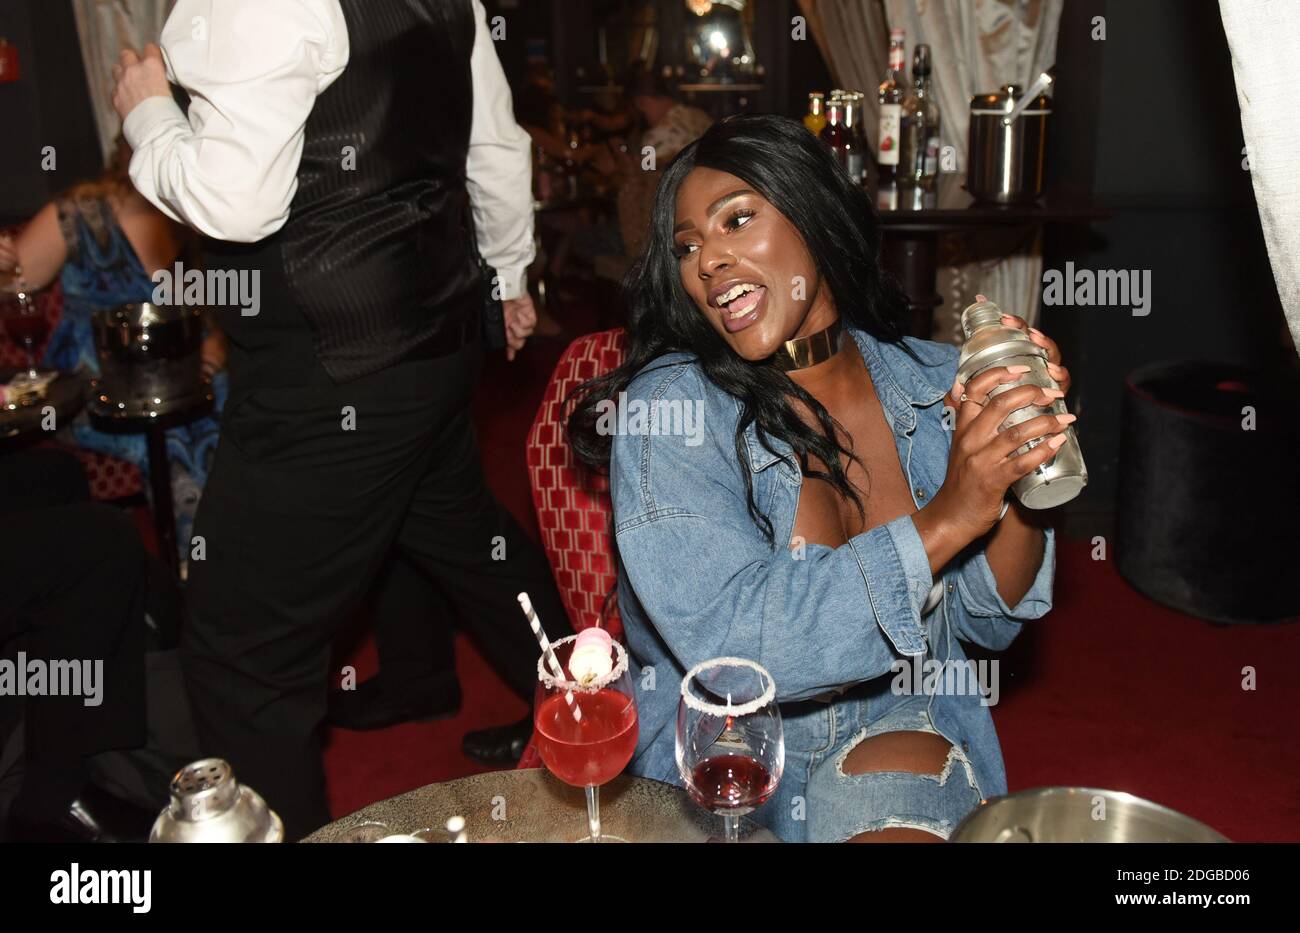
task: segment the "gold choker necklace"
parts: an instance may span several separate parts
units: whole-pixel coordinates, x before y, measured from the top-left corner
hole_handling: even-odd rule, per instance
[[[824,362],[837,353],[842,343],[843,333],[841,322],[837,319],[828,327],[811,335],[786,341],[776,352],[773,358],[773,365],[785,373],[809,367]]]

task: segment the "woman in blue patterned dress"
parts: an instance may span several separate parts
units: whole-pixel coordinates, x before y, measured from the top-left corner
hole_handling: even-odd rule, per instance
[[[64,309],[40,360],[44,368],[98,375],[99,369],[91,322],[95,311],[150,300],[155,287],[150,273],[170,267],[187,252],[190,242],[187,232],[160,213],[132,188],[127,171],[131,151],[120,138],[113,157],[101,178],[75,187],[40,211],[14,241],[0,240],[0,273],[20,272],[25,285],[34,292],[59,279],[64,291]],[[217,442],[218,424],[215,415],[167,432],[180,558],[186,558],[192,521]],[[141,435],[115,435],[96,431],[83,414],[60,433],[62,441],[131,462],[147,475],[146,439]],[[203,372],[212,380],[219,413],[226,393],[224,337],[210,323],[202,346]]]

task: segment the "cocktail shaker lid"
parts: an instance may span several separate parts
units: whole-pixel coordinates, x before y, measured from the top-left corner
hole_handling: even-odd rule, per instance
[[[283,827],[279,818],[253,789],[239,784],[229,763],[216,757],[194,762],[177,772],[170,785],[170,804],[158,817],[150,835],[150,842],[278,842],[283,840]]]
[[[1000,324],[1004,312],[993,302],[986,300],[973,303],[962,311],[960,321],[965,338],[969,338],[976,329],[991,324]]]

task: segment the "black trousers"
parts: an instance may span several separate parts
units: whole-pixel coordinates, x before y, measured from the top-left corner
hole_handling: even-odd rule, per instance
[[[538,649],[515,598],[526,589],[552,636],[571,631],[545,557],[485,486],[468,404],[483,361],[480,343],[439,359],[410,361],[343,385],[320,381],[305,386],[263,387],[249,383],[237,354],[232,351],[230,398],[223,417],[222,435],[194,527],[207,554],[190,564],[189,618],[180,649],[203,753],[229,759],[238,778],[255,788],[283,818],[289,838],[297,838],[329,821],[320,751],[327,685],[339,672],[329,670],[332,639],[396,551],[426,574],[446,597],[499,673],[522,698],[532,699]]]
[[[407,558],[397,554],[385,567],[373,593],[373,629],[383,687],[394,695],[416,698],[456,678],[454,644],[455,624],[458,620],[455,607],[434,581]]]
[[[135,748],[145,742],[145,612],[149,572],[147,554],[129,517],[115,508],[88,502],[88,486],[80,464],[71,455],[50,449],[0,456],[0,656],[14,662],[21,651],[29,661],[103,661],[98,705],[86,705],[84,696],[0,696],[0,725],[12,725],[20,710],[25,724],[25,776],[15,806],[27,807],[29,817],[51,817],[67,807],[88,776],[86,757],[103,750]]]

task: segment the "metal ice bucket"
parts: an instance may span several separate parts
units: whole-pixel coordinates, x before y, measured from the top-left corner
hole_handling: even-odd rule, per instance
[[[1034,202],[1043,192],[1047,118],[1051,111],[1051,99],[1041,92],[1055,79],[1047,72],[1027,89],[1009,83],[996,92],[971,97],[968,139],[969,164],[966,182],[967,189],[978,201],[1005,204]]]
[[[126,305],[97,312],[93,320],[94,334],[101,374],[95,385],[93,406],[101,416],[134,417],[163,414],[190,406],[210,391],[202,373],[201,347],[203,336],[203,318],[201,309],[190,307],[162,306],[146,302]]]
[[[950,837],[950,842],[1162,842],[1185,843],[1231,841],[1206,825],[1165,807],[1127,793],[1100,789],[1069,787],[1046,787],[986,800],[960,823]]]

